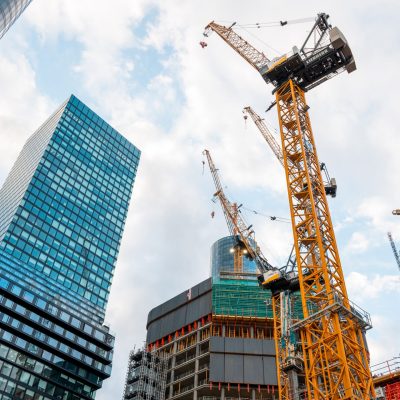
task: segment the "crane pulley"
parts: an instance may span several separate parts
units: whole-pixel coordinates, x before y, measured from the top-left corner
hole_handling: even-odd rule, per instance
[[[322,177],[321,168],[317,153],[304,93],[342,71],[353,72],[356,67],[350,48],[339,28],[330,26],[327,13],[320,13],[317,17],[314,25],[300,49],[294,47],[292,53],[271,60],[233,31],[234,24],[226,28],[213,22],[207,25],[205,35],[211,30],[215,32],[253,67],[260,73],[265,82],[273,85],[279,121],[283,162],[285,170],[293,233],[298,277],[302,303],[303,319],[295,324],[301,340],[303,366],[290,362],[291,356],[280,341],[285,334],[284,305],[278,291],[290,291],[290,281],[276,289],[273,299],[274,320],[280,400],[299,399],[298,387],[292,373],[297,367],[304,368],[308,398],[318,400],[337,400],[341,399],[368,400],[375,395],[363,333],[369,326],[367,313],[354,312],[348,296]]]

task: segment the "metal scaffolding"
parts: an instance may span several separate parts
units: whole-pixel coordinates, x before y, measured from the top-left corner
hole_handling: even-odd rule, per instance
[[[149,352],[144,349],[136,351],[132,351],[129,356],[128,368],[125,387],[124,391],[123,400],[129,400],[133,399],[142,400],[165,400],[165,393],[167,369],[167,360],[164,354],[158,351]]]

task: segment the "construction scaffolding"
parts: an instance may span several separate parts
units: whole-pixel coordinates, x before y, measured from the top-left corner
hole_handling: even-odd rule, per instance
[[[164,400],[165,398],[166,379],[167,369],[167,360],[164,354],[158,351],[149,352],[144,349],[136,351],[132,351],[129,356],[128,368],[125,387],[124,391],[123,400],[129,400],[133,399],[142,400]]]
[[[400,400],[400,357],[393,357],[395,358],[386,361],[375,365],[371,367],[371,371],[376,392],[376,398],[379,400]]]

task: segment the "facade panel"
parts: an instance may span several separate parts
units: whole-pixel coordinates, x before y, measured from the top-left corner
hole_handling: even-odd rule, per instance
[[[211,353],[210,356],[210,380],[213,382],[224,382],[225,380],[225,358],[224,354],[219,354]]]
[[[277,378],[276,361],[275,357],[273,357],[263,356],[264,384],[269,385],[277,385]]]
[[[258,357],[253,355],[244,355],[243,363],[244,367],[244,371],[243,380],[245,383],[252,384],[260,384],[261,381],[265,385],[263,374],[263,361],[262,357]]]
[[[226,353],[224,357],[225,357],[225,377],[224,382],[239,383],[244,383],[243,376],[243,370],[244,358],[242,354],[230,354]]]

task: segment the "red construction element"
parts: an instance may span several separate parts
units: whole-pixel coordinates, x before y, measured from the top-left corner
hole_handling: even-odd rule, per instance
[[[400,382],[395,382],[395,383],[387,385],[385,388],[385,392],[386,400],[400,400]]]

